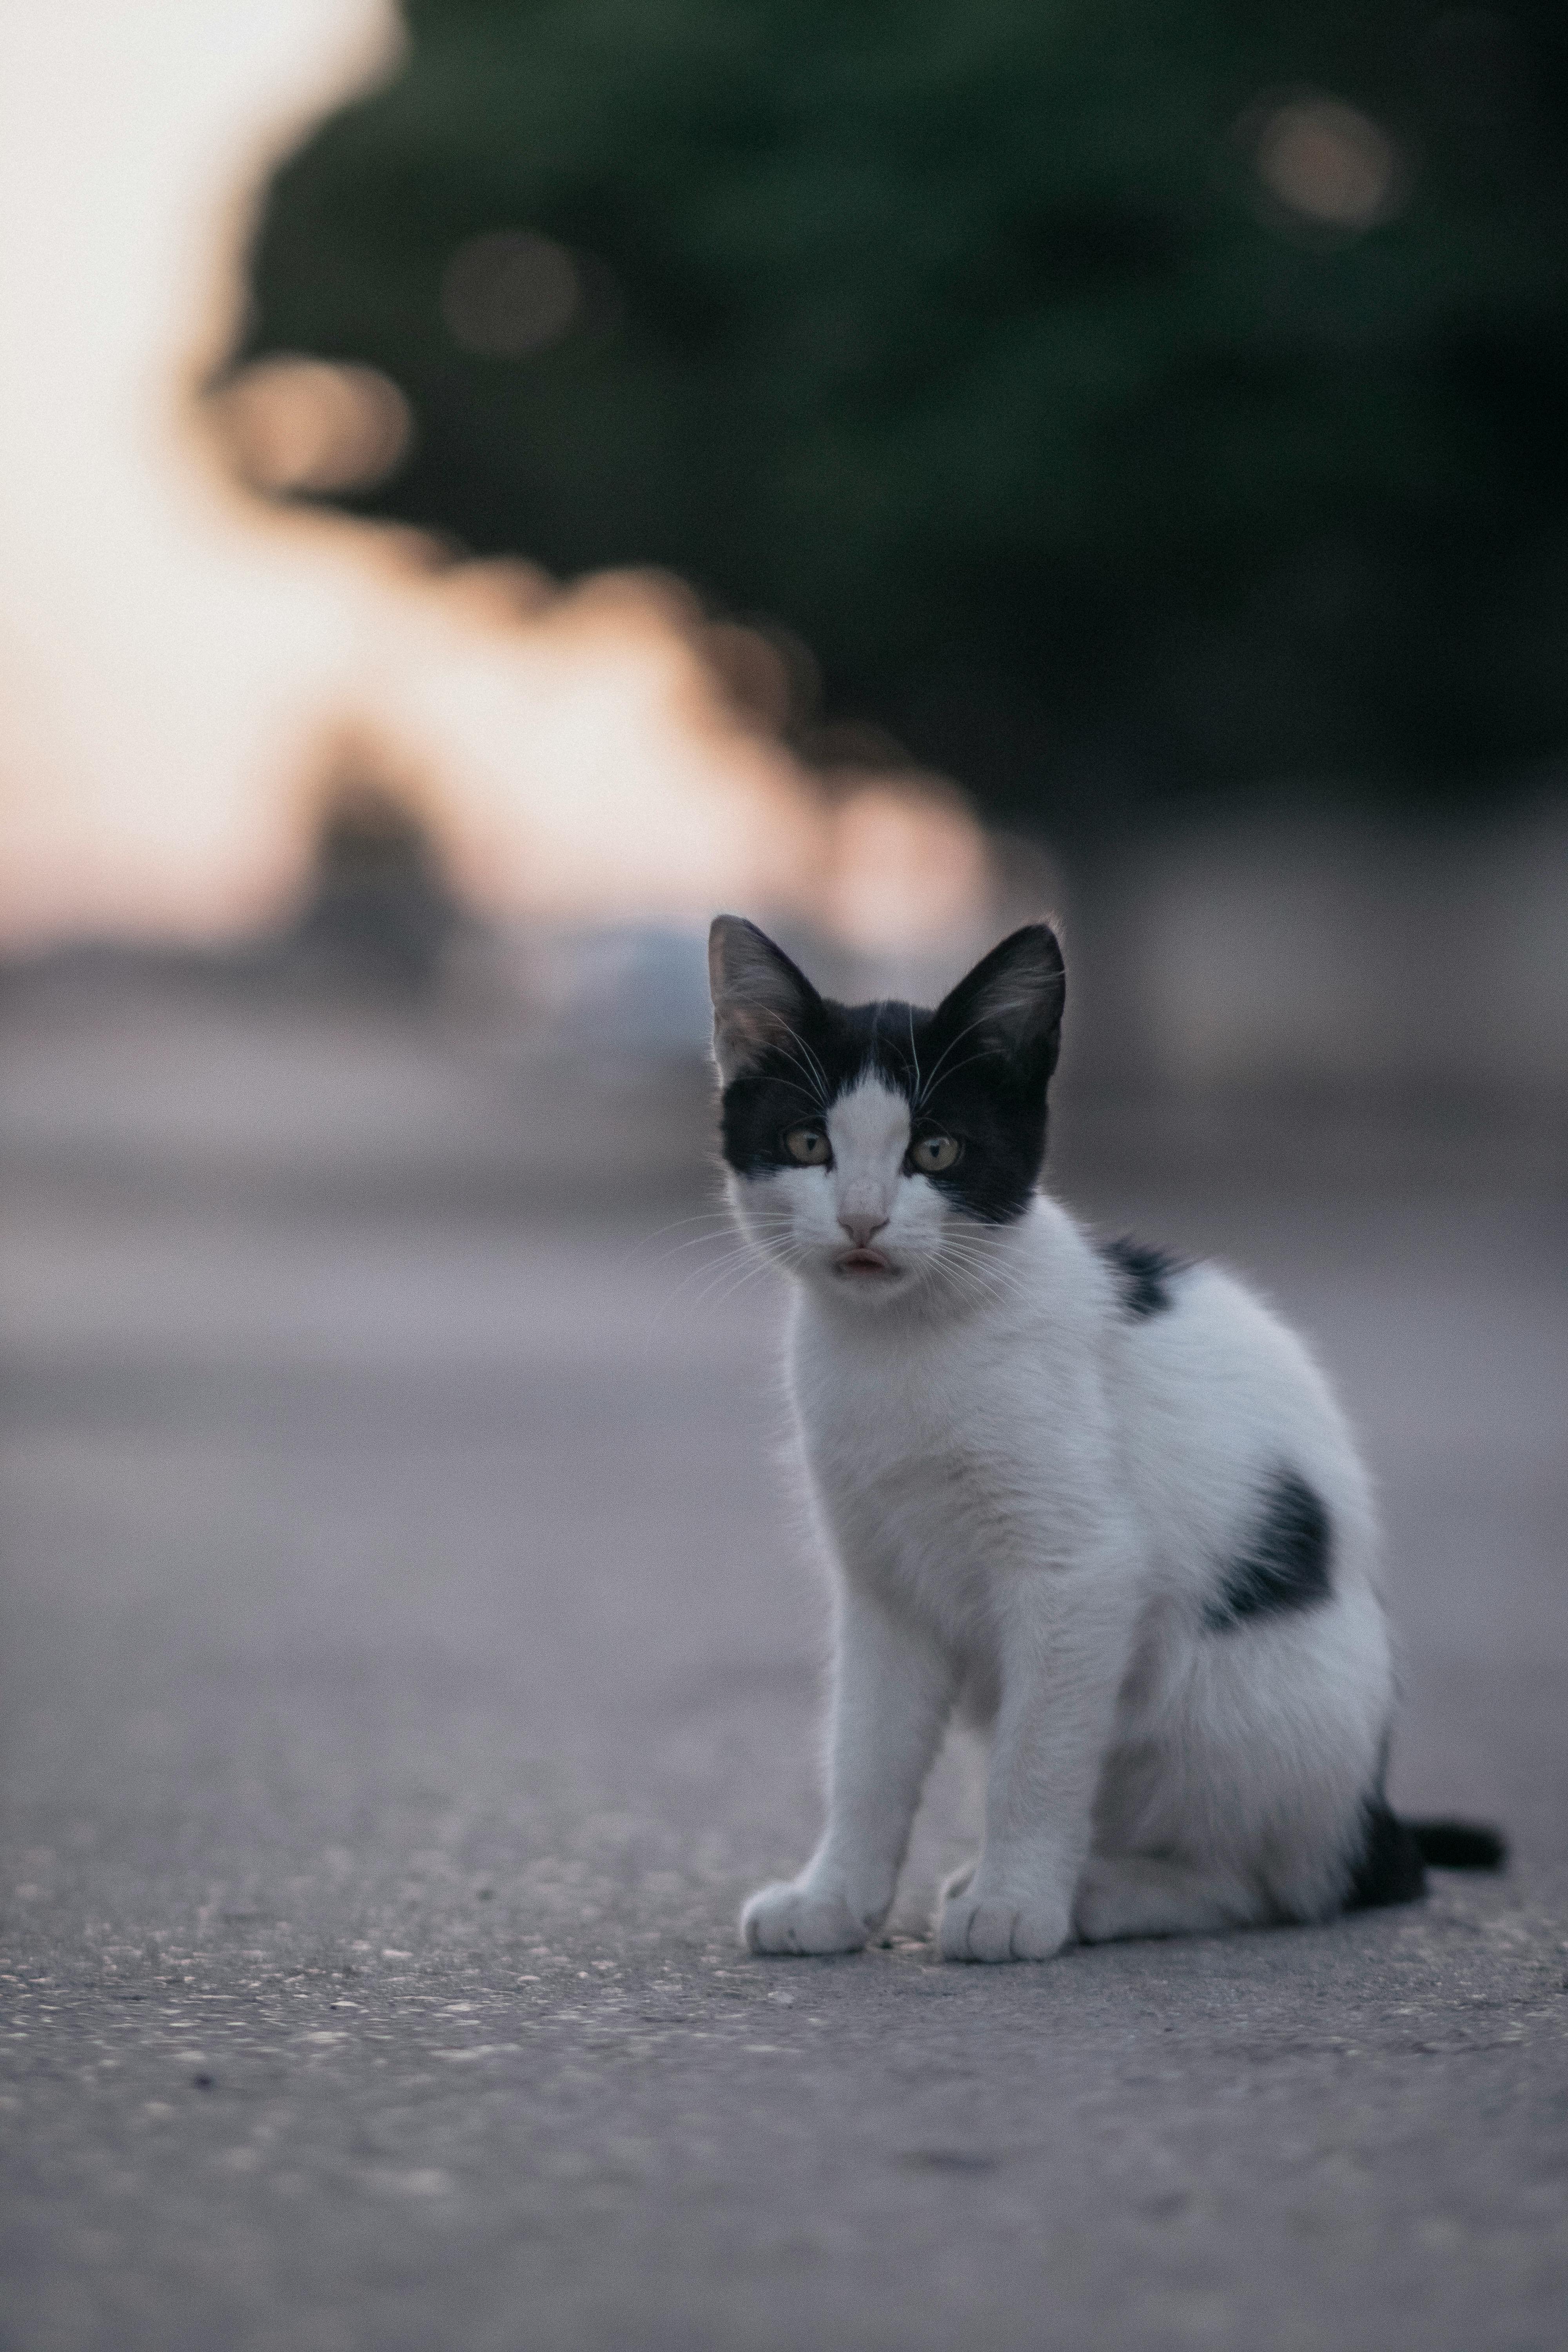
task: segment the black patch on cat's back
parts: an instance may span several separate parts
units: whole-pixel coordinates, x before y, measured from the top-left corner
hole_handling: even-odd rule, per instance
[[[1205,1606],[1203,1622],[1211,1632],[1226,1632],[1253,1618],[1305,1610],[1327,1601],[1331,1593],[1331,1528],[1327,1509],[1314,1490],[1296,1472],[1279,1472],[1269,1485],[1261,1516],[1245,1547],[1226,1567],[1219,1589]]]
[[[1169,1310],[1173,1304],[1171,1282],[1184,1268],[1184,1261],[1159,1247],[1139,1243],[1130,1235],[1099,1244],[1100,1252],[1117,1275],[1122,1309],[1133,1320],[1144,1320]]]

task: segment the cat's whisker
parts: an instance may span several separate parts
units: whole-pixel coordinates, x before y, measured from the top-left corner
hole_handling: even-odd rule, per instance
[[[819,1089],[819,1097],[825,1109],[828,1097],[828,1086],[826,1075],[817,1055],[797,1029],[786,1021],[783,1024],[786,1034],[793,1039],[808,1064]]]
[[[669,1266],[668,1271],[672,1278],[667,1296],[668,1301],[679,1300],[689,1291],[701,1286],[704,1281],[750,1254],[749,1245],[742,1244],[711,1252],[681,1267]]]
[[[784,1034],[793,1039],[800,1052],[792,1054],[785,1046],[774,1046],[776,1051],[808,1080],[807,1097],[816,1108],[826,1112],[828,1105],[828,1091],[826,1076],[816,1055],[798,1032],[786,1021],[780,1020],[779,1025]]]
[[[1005,1262],[994,1251],[947,1235],[939,1244],[938,1255],[949,1261],[969,1264],[987,1269],[1005,1270]]]
[[[767,1262],[748,1250],[712,1271],[710,1278],[684,1303],[692,1309],[709,1307],[721,1297],[732,1283],[748,1279],[753,1274],[762,1270]]]
[[[990,1281],[983,1271],[973,1266],[951,1261],[942,1268],[942,1278],[953,1289],[972,1301],[994,1305],[1005,1304],[1009,1294]]]
[[[721,1220],[732,1220],[733,1213],[727,1203],[720,1202],[711,1207],[674,1219],[663,1225],[637,1237],[633,1248],[643,1246],[663,1237],[666,1234],[677,1231],[696,1223]]]
[[[962,1029],[951,1039],[937,1061],[916,1098],[913,1107],[918,1110],[929,1097],[949,1056],[965,1038],[983,1026],[994,1016],[990,1007]],[[998,1047],[987,1049],[988,1053],[999,1051]]]
[[[654,1271],[686,1251],[712,1245],[735,1234],[734,1211],[727,1205],[676,1220],[635,1241],[616,1263],[617,1270]],[[648,1255],[653,1244],[666,1235],[694,1224],[702,1228]],[[753,1217],[769,1213],[753,1212]]]
[[[693,1299],[682,1297],[706,1280],[725,1275],[736,1265],[754,1255],[754,1245],[746,1239],[736,1239],[715,1258],[689,1268],[672,1286],[656,1311],[649,1332],[656,1328],[660,1318],[679,1302],[690,1305]]]
[[[724,1228],[718,1227],[671,1244],[656,1257],[647,1263],[647,1270],[650,1272],[669,1265],[675,1258],[691,1251],[714,1247],[726,1238]]]
[[[768,1272],[782,1273],[784,1268],[765,1259],[755,1260],[731,1279],[728,1286],[714,1296],[706,1296],[701,1302],[711,1311],[717,1311],[745,1289],[753,1279]]]
[[[763,1237],[750,1235],[742,1236],[735,1246],[721,1256],[692,1270],[685,1281],[689,1284],[700,1283],[705,1276],[712,1277],[704,1288],[697,1290],[688,1304],[701,1304],[714,1288],[740,1264],[754,1265],[760,1269],[778,1264],[781,1253],[789,1247],[781,1232]]]
[[[721,1238],[725,1226],[733,1232],[733,1217],[726,1212],[724,1225],[674,1244],[651,1263],[655,1266],[668,1263],[671,1258],[687,1251],[712,1245]],[[784,1230],[792,1221],[785,1211],[765,1213],[752,1211],[753,1222],[761,1225],[768,1214],[777,1219],[777,1230]]]
[[[946,1239],[942,1245],[942,1255],[953,1260],[965,1262],[994,1273],[1001,1278],[1012,1277],[1016,1271],[1004,1255],[993,1249],[969,1243]]]
[[[983,1060],[996,1058],[1001,1048],[993,1046],[984,1048],[955,1065],[945,1074],[950,1081],[962,1071]],[[928,1086],[925,1093],[930,1093],[930,1086],[935,1083],[935,1075]],[[925,1100],[923,1095],[920,1101]]]
[[[814,1085],[809,1086],[781,1078],[774,1082],[784,1090],[799,1095],[815,1109],[826,1114],[827,1106],[821,1088]],[[789,1055],[789,1058],[798,1069],[805,1067]]]
[[[784,1274],[807,1260],[812,1253],[803,1244],[774,1242],[762,1248],[747,1244],[715,1270],[713,1281],[685,1302],[687,1307],[715,1309],[745,1287],[751,1277],[767,1273]],[[737,1274],[736,1255],[742,1262]]]
[[[997,1277],[989,1269],[972,1266],[963,1269],[968,1280],[994,1305],[1001,1307],[1015,1302],[1027,1303],[1029,1296],[1027,1285]]]
[[[1012,1269],[1002,1264],[992,1253],[949,1245],[937,1253],[936,1265],[954,1284],[965,1286],[972,1297],[983,1296],[997,1306],[1027,1295],[1027,1286]]]

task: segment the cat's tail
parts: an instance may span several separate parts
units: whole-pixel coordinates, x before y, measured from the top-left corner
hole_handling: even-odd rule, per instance
[[[1364,1843],[1351,1875],[1343,1907],[1349,1912],[1421,1900],[1426,1890],[1426,1866],[1477,1871],[1499,1871],[1505,1865],[1508,1849],[1502,1835],[1492,1828],[1450,1821],[1412,1821],[1394,1815],[1380,1794],[1367,1805],[1364,1815]]]
[[[1450,1820],[1408,1821],[1401,1823],[1410,1835],[1422,1862],[1431,1866],[1465,1871],[1495,1872],[1505,1868],[1509,1858],[1508,1843],[1501,1832],[1492,1827]]]

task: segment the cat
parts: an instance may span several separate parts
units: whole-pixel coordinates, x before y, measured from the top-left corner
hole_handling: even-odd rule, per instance
[[[1127,1242],[1099,1244],[1039,1187],[1065,997],[1064,960],[1051,927],[1031,923],[1000,942],[931,1012],[891,1001],[850,1007],[827,1000],[755,925],[721,915],[709,940],[722,1142],[731,1201],[746,1234],[794,1279],[788,1377],[816,1516],[837,1574],[827,1822],[814,1856],[795,1879],[763,1887],[743,1907],[742,1937],[754,1953],[826,1954],[862,1948],[888,1918],[928,1768],[954,1710],[990,1735],[983,1851],[942,1888],[935,1937],[947,1959],[1046,1960],[1068,1944],[1307,1920],[1421,1895],[1426,1862],[1499,1867],[1504,1849],[1491,1831],[1397,1820],[1384,1793],[1394,1682],[1369,1483],[1328,1384],[1300,1341],[1231,1274]]]

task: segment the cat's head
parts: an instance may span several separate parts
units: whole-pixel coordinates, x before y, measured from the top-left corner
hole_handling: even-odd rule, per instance
[[[976,1296],[988,1237],[1026,1213],[1044,1160],[1047,1084],[1058,1057],[1066,982],[1060,949],[1048,925],[1029,925],[1003,940],[931,1011],[892,1001],[848,1007],[826,998],[759,929],[736,916],[718,917],[709,940],[715,1055],[722,1085],[722,1146],[734,1201],[751,1237],[805,1282],[871,1305],[918,1293]]]

